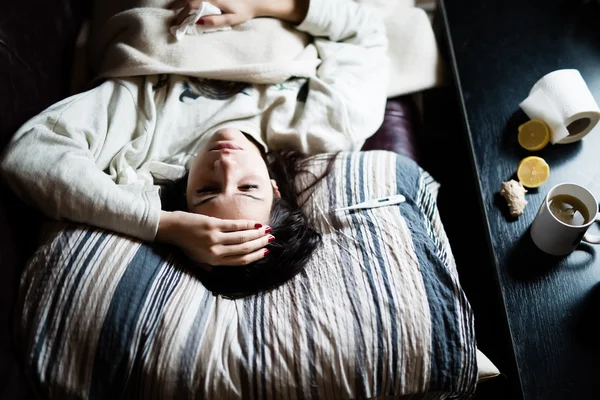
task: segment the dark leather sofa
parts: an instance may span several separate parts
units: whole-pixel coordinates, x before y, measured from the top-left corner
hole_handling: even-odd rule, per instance
[[[47,107],[69,95],[74,44],[81,25],[91,9],[91,2],[80,2],[72,0],[34,0],[24,3],[13,1],[0,3],[0,151],[4,148],[9,139],[24,122]],[[37,235],[43,219],[42,215],[20,202],[0,180],[0,266],[2,273],[0,281],[0,399],[32,399],[24,375],[19,366],[18,350],[15,346],[12,328],[15,316],[13,312],[20,274],[25,263],[35,249]],[[419,161],[417,140],[419,128],[417,109],[412,96],[408,95],[388,100],[385,120],[378,132],[365,143],[363,150],[383,149],[398,152]]]

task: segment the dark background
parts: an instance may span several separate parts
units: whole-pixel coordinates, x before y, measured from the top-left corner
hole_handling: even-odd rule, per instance
[[[447,19],[436,16],[436,30],[448,67],[448,85],[425,93],[424,146],[427,157],[424,164],[442,184],[440,211],[454,249],[462,284],[474,308],[479,348],[503,371],[504,377],[480,384],[479,397],[483,399],[562,399],[600,399],[600,350],[598,338],[600,334],[600,266],[597,246],[584,245],[571,255],[561,258],[547,256],[536,249],[528,235],[528,227],[549,188],[558,182],[575,181],[598,193],[600,186],[600,134],[597,128],[581,141],[567,145],[551,145],[536,154],[546,159],[552,169],[550,179],[538,189],[530,190],[526,197],[529,202],[523,215],[516,219],[508,216],[505,201],[499,196],[500,182],[512,178],[519,159],[532,154],[517,146],[516,135],[518,126],[529,119],[518,107],[533,84],[545,74],[558,69],[574,68],[580,71],[596,100],[600,99],[600,5],[597,1],[559,0],[441,0]]]

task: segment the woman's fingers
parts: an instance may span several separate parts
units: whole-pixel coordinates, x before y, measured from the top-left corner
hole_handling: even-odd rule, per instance
[[[224,245],[238,245],[242,244],[247,243],[254,240],[266,237],[272,230],[269,226],[256,229],[251,229],[221,233],[218,237],[217,243]]]
[[[231,232],[249,230],[254,230],[258,229],[263,228],[263,224],[259,223],[258,221],[246,220],[221,220],[215,218],[216,224],[215,228],[222,232]]]
[[[191,11],[200,7],[202,0],[191,0],[193,1],[185,0],[175,0],[170,4],[169,9],[173,10],[182,9],[175,17],[173,23],[174,26],[179,25],[184,22],[186,18],[190,15]]]
[[[266,235],[249,241],[238,244],[223,245],[219,245],[217,251],[222,257],[228,257],[233,256],[244,255],[249,254],[267,246],[267,245],[275,240],[275,237],[271,235]]]
[[[204,27],[209,28],[218,28],[235,25],[242,22],[242,18],[241,18],[236,14],[222,14],[218,15],[204,16],[201,19],[201,23]]]
[[[220,7],[219,1],[211,1],[209,2],[222,10],[223,14],[205,16],[200,19],[198,23],[208,28],[219,28],[238,24],[250,18],[249,16],[245,17],[237,12]],[[173,25],[180,25],[189,15],[192,10],[199,8],[202,2],[201,0],[175,0],[169,5],[169,9],[173,10],[182,9],[177,15],[174,20]]]
[[[255,262],[265,257],[270,251],[262,248],[249,254],[239,256],[235,256],[225,257],[220,263],[221,265],[236,266],[240,266],[247,265],[251,263]]]

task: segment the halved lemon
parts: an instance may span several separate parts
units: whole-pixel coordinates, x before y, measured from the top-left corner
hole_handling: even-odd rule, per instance
[[[531,188],[537,188],[547,181],[550,175],[550,168],[546,161],[540,157],[536,156],[530,156],[521,160],[517,168],[517,177],[524,187]]]
[[[519,126],[518,131],[518,142],[520,146],[530,151],[537,151],[543,149],[548,144],[550,137],[550,129],[542,120],[531,120]]]

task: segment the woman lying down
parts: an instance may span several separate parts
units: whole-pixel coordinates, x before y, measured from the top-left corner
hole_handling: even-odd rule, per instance
[[[311,1],[307,0],[216,0],[209,2],[220,9],[223,14],[203,16],[196,24],[205,29],[233,28],[184,38],[171,46],[190,45],[195,39],[212,42],[211,52],[225,51],[226,41],[252,34],[244,23],[268,17],[283,21],[298,33],[308,34],[320,60],[311,74],[301,77],[292,74],[284,82],[262,83],[256,74],[248,74],[248,82],[218,79],[218,71],[208,71],[205,78],[187,65],[160,72],[160,67],[142,75],[119,77],[114,68],[93,88],[60,101],[25,123],[15,134],[2,157],[1,171],[5,180],[20,197],[54,219],[65,219],[95,226],[151,242],[164,242],[178,247],[196,265],[223,279],[214,279],[211,289],[226,295],[239,296],[278,286],[300,271],[321,241],[301,211],[293,181],[307,156],[342,151],[357,151],[382,123],[386,99],[386,38],[382,21],[352,0]],[[191,12],[205,5],[198,1],[188,1],[178,14],[164,6],[162,12],[170,12],[170,26],[180,25]],[[258,49],[246,46],[249,58]],[[244,70],[233,64],[230,71]],[[202,56],[215,58],[205,51]],[[172,37],[163,42],[173,43]]]

